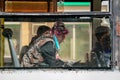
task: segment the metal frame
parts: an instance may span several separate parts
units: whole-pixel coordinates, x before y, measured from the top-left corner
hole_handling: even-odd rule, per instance
[[[24,17],[22,18],[29,17],[29,18],[32,17],[30,18],[35,17],[33,18],[37,17],[35,18],[39,17],[43,17],[46,18],[44,17],[51,18],[56,17],[54,18],[58,17],[56,18],[62,18],[75,17],[107,17],[111,16],[111,13],[107,12],[71,12],[57,13],[15,13],[1,12],[0,15],[1,18],[13,18],[18,17],[16,18],[21,17],[21,18]]]

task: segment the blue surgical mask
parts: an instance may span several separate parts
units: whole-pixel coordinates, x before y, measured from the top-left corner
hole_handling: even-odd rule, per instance
[[[57,38],[55,35],[53,37],[55,44],[57,50],[60,50],[60,46]]]

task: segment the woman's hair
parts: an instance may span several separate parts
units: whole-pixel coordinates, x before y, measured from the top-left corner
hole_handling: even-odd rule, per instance
[[[65,34],[69,33],[68,32],[68,31],[65,27],[64,23],[62,21],[59,21],[55,22],[55,23],[52,28],[52,30],[53,34],[55,29],[56,30],[58,35]]]
[[[98,40],[99,41],[103,35],[109,32],[109,27],[103,26],[98,26],[95,31],[95,35]]]

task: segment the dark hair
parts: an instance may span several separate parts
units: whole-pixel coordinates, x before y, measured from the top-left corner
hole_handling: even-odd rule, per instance
[[[45,25],[41,25],[43,26],[39,26],[37,31],[37,35],[36,35],[33,37],[32,38],[30,43],[28,44],[31,45],[34,41],[35,40],[45,32],[49,30],[51,30],[51,28]]]
[[[99,41],[103,35],[109,32],[109,27],[105,26],[98,26],[95,31],[95,35],[98,40]]]
[[[58,33],[59,34],[63,33],[61,34],[67,34],[68,32],[68,31],[65,27],[64,23],[62,21],[59,21],[55,22],[55,23],[52,28],[52,30],[53,34],[55,29]]]
[[[37,35],[41,35],[40,36],[45,32],[51,29],[49,28],[51,27],[45,26],[47,25],[42,25],[41,27],[40,25],[37,31]]]

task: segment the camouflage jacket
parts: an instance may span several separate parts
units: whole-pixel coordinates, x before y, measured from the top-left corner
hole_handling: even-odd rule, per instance
[[[42,53],[40,52],[40,48],[48,42],[52,42],[54,44],[54,42],[52,38],[53,37],[45,36],[47,35],[42,35],[42,36],[38,38],[35,40],[34,41],[32,44],[33,45],[30,45],[27,51],[24,55],[21,61],[21,66],[24,67],[35,67],[40,66],[40,65],[44,60],[43,56],[42,58]],[[54,47],[54,45],[52,46]]]

